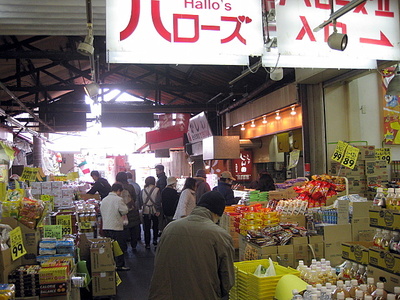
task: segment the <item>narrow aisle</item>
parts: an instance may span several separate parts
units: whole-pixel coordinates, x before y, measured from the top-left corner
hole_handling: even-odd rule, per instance
[[[155,249],[153,245],[152,245],[150,250],[145,249],[144,243],[143,245],[140,241],[137,246],[137,250],[133,253],[129,246],[128,252],[125,258],[126,266],[130,267],[131,271],[122,271],[118,272],[122,282],[117,289],[117,300],[148,300],[148,292],[153,271],[154,263]]]

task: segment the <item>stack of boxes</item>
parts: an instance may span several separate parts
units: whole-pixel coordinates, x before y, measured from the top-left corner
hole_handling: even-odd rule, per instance
[[[63,182],[59,181],[50,181],[46,182],[31,182],[31,193],[35,198],[40,199],[42,195],[49,195],[54,197],[54,207],[69,207],[73,206],[74,194],[74,189],[71,187],[63,186]]]
[[[220,220],[220,226],[226,230],[231,236],[233,241],[233,245],[235,249],[239,249],[239,234],[236,229],[235,224],[235,218],[236,218],[242,214],[239,213],[231,212],[228,212],[224,213]]]
[[[94,239],[88,240],[91,242],[90,247],[91,270],[92,282],[92,297],[101,297],[108,296],[110,297],[116,295],[116,269],[112,247],[111,239],[107,238],[103,238],[101,239]]]
[[[349,184],[349,194],[358,194],[364,197],[369,197],[368,193],[368,186],[373,185],[386,185],[389,180],[390,171],[386,161],[376,161],[375,156],[375,146],[356,146],[360,150],[357,162],[355,163],[355,167],[352,169],[342,166],[340,163],[332,161],[328,173],[331,175],[337,175],[347,177]]]
[[[40,295],[40,290],[39,275],[40,265],[24,265],[19,267],[13,271],[8,275],[8,282],[15,285],[15,291],[16,297],[32,297]]]

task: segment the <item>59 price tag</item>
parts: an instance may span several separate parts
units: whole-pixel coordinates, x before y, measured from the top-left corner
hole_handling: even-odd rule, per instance
[[[11,254],[12,259],[13,261],[26,254],[27,252],[24,247],[23,241],[22,232],[20,227],[17,227],[11,231],[10,234]]]
[[[351,169],[353,169],[355,166],[356,162],[358,158],[359,153],[359,149],[350,145],[348,145],[342,161],[341,163],[342,165]]]
[[[342,160],[344,156],[346,149],[348,146],[348,144],[342,141],[338,141],[337,145],[333,154],[331,158],[331,159],[340,163],[341,163]]]
[[[376,149],[375,150],[375,159],[378,161],[386,161],[388,165],[391,161],[391,149],[389,148],[378,148]]]

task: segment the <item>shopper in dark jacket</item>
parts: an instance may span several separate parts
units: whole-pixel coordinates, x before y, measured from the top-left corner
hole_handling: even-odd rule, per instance
[[[218,186],[214,187],[213,191],[217,191],[221,193],[225,200],[227,206],[231,205],[236,204],[238,199],[235,199],[233,190],[232,189],[232,184],[235,179],[229,171],[225,171],[221,173],[220,179],[218,183]]]
[[[175,177],[168,177],[167,180],[167,184],[166,188],[162,191],[161,196],[162,205],[162,209],[166,223],[165,225],[166,225],[173,220],[173,216],[174,216],[179,199],[179,194],[176,189],[176,187],[177,181]]]
[[[202,195],[206,193],[207,192],[211,191],[211,189],[209,185],[206,180],[206,173],[204,169],[198,169],[196,173],[196,177],[193,178],[196,180],[196,203],[198,203]]]
[[[121,194],[121,196],[128,207],[129,211],[127,215],[128,220],[128,224],[124,226],[125,236],[126,236],[126,240],[130,240],[130,243],[133,251],[137,250],[136,249],[138,239],[140,230],[140,223],[141,223],[140,219],[139,208],[140,206],[136,197],[136,193],[134,187],[128,183],[127,178],[127,172],[119,172],[116,176],[116,181],[122,185],[124,189]],[[123,247],[127,248],[127,245],[123,245]]]
[[[276,189],[274,181],[271,175],[267,172],[264,171],[260,173],[260,175],[256,189],[260,191],[269,191],[274,190]]]
[[[101,177],[98,171],[92,171],[91,174],[91,176],[95,182],[94,183],[92,187],[87,193],[87,194],[91,194],[94,195],[97,191],[99,194],[101,199],[105,198],[109,193],[111,190],[111,186],[106,179]]]
[[[158,187],[161,192],[167,185],[167,177],[164,171],[164,166],[160,164],[155,167],[156,173],[157,178],[158,178],[156,183],[156,187]]]

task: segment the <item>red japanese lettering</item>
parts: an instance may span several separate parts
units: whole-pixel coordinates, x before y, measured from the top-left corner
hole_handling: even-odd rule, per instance
[[[162,23],[161,21],[160,8],[160,0],[152,0],[151,5],[151,10],[153,23],[157,32],[166,40],[170,42],[171,42],[171,33],[168,31],[166,29]]]
[[[312,5],[310,1],[311,0],[304,0],[304,2],[307,7],[311,7]],[[279,5],[281,6],[285,6],[286,4],[286,0],[279,0]],[[319,0],[315,0],[317,1]]]
[[[366,3],[365,1],[364,3],[360,4],[354,9],[354,13],[359,13],[361,12],[363,14],[368,15],[368,13],[365,7]]]
[[[129,22],[127,26],[124,30],[120,32],[120,39],[121,41],[127,38],[133,33],[136,28],[138,24],[140,13],[140,0],[131,0],[131,14]]]
[[[331,9],[330,4],[328,3],[321,3],[321,0],[315,0],[315,7],[321,9],[327,9],[327,10]]]
[[[311,29],[305,16],[300,16],[300,18],[302,22],[303,26],[298,35],[296,38],[296,40],[302,40],[303,38],[306,34],[309,36],[310,40],[315,42],[316,40],[314,35]]]
[[[336,0],[336,4],[339,5],[343,5],[343,6],[348,4],[350,1],[348,0]]]
[[[330,28],[332,28],[334,27],[333,24],[329,24],[329,26],[325,26],[324,29],[324,38],[325,42],[327,42],[330,35]],[[346,34],[347,34],[347,25],[343,23],[339,22],[336,23],[336,28],[340,28],[341,29],[341,33]]]
[[[389,17],[393,18],[394,16],[394,12],[391,12],[390,9],[390,1],[388,0],[378,0],[378,10],[375,11],[375,15],[378,16]]]
[[[221,43],[226,43],[231,41],[235,38],[236,38],[241,42],[246,45],[246,39],[243,38],[240,33],[241,26],[243,23],[247,24],[252,22],[251,18],[246,16],[232,17],[227,17],[222,16],[221,19],[223,21],[236,22],[236,26],[234,32],[229,36],[227,38],[221,39]]]
[[[377,45],[393,47],[393,45],[390,41],[382,31],[380,31],[380,39],[361,38],[360,39],[360,43],[372,44]]]
[[[202,25],[201,28],[201,30],[217,31],[221,30],[220,29],[220,26],[208,25]]]
[[[195,43],[199,38],[199,16],[197,15],[176,14],[175,14],[173,15],[174,33],[174,42],[178,42]],[[193,20],[194,22],[194,36],[192,37],[179,37],[178,32],[178,22],[180,19]]]

